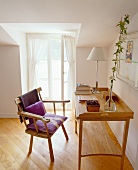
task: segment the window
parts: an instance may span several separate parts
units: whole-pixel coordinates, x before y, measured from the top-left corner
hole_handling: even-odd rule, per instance
[[[37,86],[43,87],[41,88],[43,89],[42,94],[43,98],[50,99],[61,99],[61,37],[55,38],[53,37],[49,37],[48,42],[48,46],[49,48],[47,50],[48,55],[41,58],[39,62],[37,63],[36,67],[36,71],[37,79],[36,77],[37,82]]]
[[[74,68],[75,43],[75,39],[72,37],[68,36],[64,36],[64,42],[61,34],[28,34],[27,38],[28,54],[28,90],[30,90],[38,87],[42,87],[42,95],[43,99],[51,99],[55,100],[66,99],[70,99],[72,102],[72,98],[74,91],[74,86],[73,88],[74,82],[73,83],[74,77],[74,71],[73,66]]]

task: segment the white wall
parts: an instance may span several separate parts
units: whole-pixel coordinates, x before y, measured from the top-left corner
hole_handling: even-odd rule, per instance
[[[137,154],[135,164],[135,170],[138,170],[138,146],[137,148]]]
[[[22,94],[28,91],[27,78],[27,59],[26,44],[26,34],[22,32],[7,26],[3,25],[2,28],[16,41],[19,46],[20,56],[20,61],[21,77],[21,82],[22,90]]]
[[[92,48],[77,48],[76,53],[76,83],[82,83],[92,85],[90,86],[95,87],[96,83],[96,61],[87,61],[87,58]],[[99,61],[98,64],[98,86],[101,87],[107,87],[107,78],[106,80],[107,74],[107,61]],[[107,53],[106,50],[105,48],[105,53]]]
[[[138,104],[138,91],[134,89],[118,79],[116,79],[115,83],[114,81],[113,91],[119,95],[124,101],[134,112],[134,119],[131,120],[130,123],[128,138],[126,151],[127,155],[133,166],[134,168],[136,165],[135,166],[136,160],[136,155],[138,155],[137,151],[138,143]],[[116,135],[117,138],[121,145],[122,143],[123,124],[123,122],[109,122],[109,124],[112,129]],[[113,54],[115,51],[115,42],[110,46],[108,55],[109,59],[108,64],[108,76],[106,77],[110,77],[109,76],[111,72],[111,68],[113,64],[112,60],[113,56]],[[138,17],[138,12],[137,14],[130,23],[128,31],[128,33],[131,32],[138,31],[138,23],[137,25]],[[108,78],[108,85],[108,87],[110,82]],[[138,165],[136,166],[138,167]],[[138,159],[138,156],[137,157]],[[137,161],[138,163],[138,160]]]
[[[17,110],[14,100],[20,93],[21,95],[21,86],[20,67],[20,61],[19,46],[0,46],[0,117],[6,117],[10,118],[11,117],[17,117]]]

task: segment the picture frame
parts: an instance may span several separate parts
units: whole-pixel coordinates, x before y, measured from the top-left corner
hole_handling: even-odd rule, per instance
[[[117,68],[116,77],[122,81],[126,83],[130,86],[137,90],[138,90],[138,32],[134,32],[136,33],[129,34],[122,38],[125,38],[125,42],[123,44],[123,53],[120,54],[118,59]]]

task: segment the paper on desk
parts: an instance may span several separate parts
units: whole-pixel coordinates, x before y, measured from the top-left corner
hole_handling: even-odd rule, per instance
[[[98,100],[95,96],[85,95],[79,95],[78,98],[79,102],[83,102],[89,100]]]

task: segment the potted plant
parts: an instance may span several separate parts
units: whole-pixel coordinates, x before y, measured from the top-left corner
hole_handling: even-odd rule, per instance
[[[114,45],[117,47],[115,52],[114,53],[115,57],[112,61],[114,62],[114,66],[112,68],[112,75],[110,77],[110,91],[109,98],[105,104],[104,108],[106,112],[107,111],[114,111],[116,110],[116,106],[114,101],[112,99],[112,95],[113,83],[116,79],[115,80],[115,75],[117,68],[118,58],[121,52],[122,54],[123,52],[123,44],[125,41],[125,40],[124,36],[127,35],[127,26],[130,22],[129,19],[130,21],[129,15],[124,15],[126,16],[122,19],[121,17],[121,19],[117,25],[117,28],[118,26],[120,30],[120,34],[118,40],[118,42]]]

